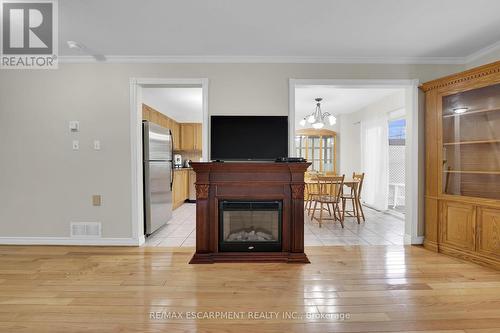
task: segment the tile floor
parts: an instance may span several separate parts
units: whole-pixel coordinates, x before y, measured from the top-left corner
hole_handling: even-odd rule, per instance
[[[358,225],[354,218],[346,218],[344,224],[346,228],[342,229],[339,222],[325,221],[320,229],[317,221],[312,221],[306,214],[304,235],[306,246],[356,245],[398,245],[404,243],[404,221],[393,215],[377,211],[364,207],[366,221]],[[175,210],[172,218],[166,225],[151,236],[146,239],[146,246],[183,247],[195,247],[195,204],[186,203]]]

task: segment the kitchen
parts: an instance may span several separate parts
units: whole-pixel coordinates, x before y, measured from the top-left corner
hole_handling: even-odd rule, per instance
[[[162,190],[158,191],[159,184],[166,184],[159,181],[163,176],[151,174],[149,178],[149,169],[146,156],[148,149],[145,144],[144,184],[145,188],[145,233],[147,237],[147,243],[158,243],[162,241],[167,241],[166,236],[176,229],[176,236],[180,236],[174,242],[186,241],[194,229],[191,222],[183,224],[190,213],[194,214],[195,188],[196,175],[190,166],[191,161],[202,161],[202,87],[187,87],[155,87],[143,88],[142,109],[142,118],[153,137],[159,135],[152,130],[166,134],[170,141],[164,151],[169,151],[166,161],[168,161],[171,169],[168,175],[164,176],[167,185],[160,185]],[[164,188],[170,186],[172,193],[165,192]],[[144,142],[148,141],[146,130]],[[158,200],[163,194],[163,199]]]

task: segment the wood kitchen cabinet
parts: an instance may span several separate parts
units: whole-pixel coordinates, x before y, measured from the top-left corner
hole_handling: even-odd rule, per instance
[[[189,198],[188,199],[192,202],[194,202],[196,199],[196,184],[195,186],[196,180],[196,172],[193,171],[195,170],[190,170],[189,173],[189,196],[188,194]]]
[[[180,150],[187,151],[202,151],[202,127],[201,123],[181,123],[180,126],[181,137]]]
[[[170,129],[172,133],[173,145],[174,151],[202,151],[202,123],[178,123],[173,119],[166,116],[160,112],[145,104],[142,104],[142,118],[166,128]]]
[[[172,121],[171,125],[170,129],[171,127],[173,142],[173,149],[176,150],[180,150],[181,141],[180,130],[180,124],[174,121]]]
[[[182,205],[189,197],[189,169],[175,169],[173,179],[173,190],[172,195],[173,209],[175,209]]]
[[[424,245],[427,249],[452,255],[468,260],[500,268],[500,61],[423,84],[420,88],[426,93],[425,132],[426,181],[425,188],[425,236]]]

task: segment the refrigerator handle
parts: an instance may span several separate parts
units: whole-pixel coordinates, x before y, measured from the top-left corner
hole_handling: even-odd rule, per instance
[[[170,129],[171,147],[171,151],[170,149],[171,155],[170,159],[171,163],[171,181],[170,185],[171,189],[170,188],[171,192],[173,190],[173,186],[174,168],[174,153],[173,148],[174,150],[173,134],[171,130]]]

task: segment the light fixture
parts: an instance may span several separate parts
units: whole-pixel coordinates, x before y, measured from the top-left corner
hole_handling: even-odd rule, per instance
[[[455,114],[460,114],[464,113],[468,111],[468,108],[466,107],[460,107],[458,108],[454,108],[453,111]]]
[[[299,123],[301,126],[305,126],[306,122],[312,124],[313,129],[320,129],[324,127],[325,123],[325,118],[328,119],[329,124],[332,125],[336,124],[336,117],[327,112],[322,113],[320,104],[323,98],[316,98],[316,107],[315,111],[311,114],[303,118]]]
[[[80,50],[84,49],[84,46],[81,44],[75,41],[70,40],[66,42],[68,43],[67,44],[69,48],[74,49],[80,49]]]
[[[336,123],[336,117],[332,115],[328,116],[328,118],[330,125],[335,125]]]
[[[315,129],[320,129],[324,127],[324,123],[322,122],[315,122],[317,123],[313,123],[312,126]]]

